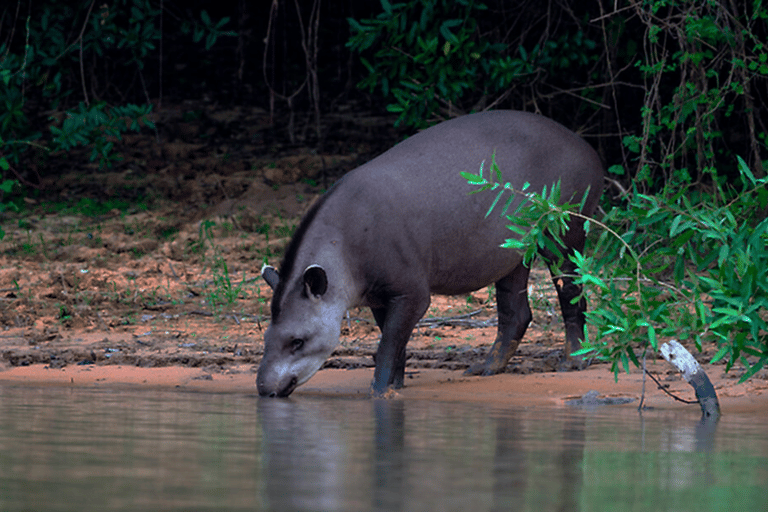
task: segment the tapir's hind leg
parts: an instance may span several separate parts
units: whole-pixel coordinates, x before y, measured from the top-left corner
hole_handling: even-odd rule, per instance
[[[564,349],[565,361],[564,366],[568,368],[579,368],[583,366],[580,357],[572,358],[569,354],[581,348],[581,344],[585,322],[586,300],[582,297],[577,301],[573,302],[582,292],[581,286],[575,284],[573,278],[576,274],[576,265],[568,257],[569,252],[564,250],[565,258],[558,267],[558,261],[550,251],[540,251],[549,268],[557,293],[564,322],[566,337]],[[580,250],[584,247],[582,242],[576,249]]]
[[[527,283],[530,269],[520,264],[512,273],[496,282],[498,317],[498,330],[496,339],[485,361],[473,364],[465,371],[465,375],[492,375],[503,371],[512,356],[516,350],[532,318],[527,295]]]

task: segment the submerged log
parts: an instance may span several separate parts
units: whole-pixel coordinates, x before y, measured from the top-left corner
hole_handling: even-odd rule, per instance
[[[683,374],[683,378],[694,388],[696,396],[702,409],[702,420],[717,420],[720,416],[720,408],[718,399],[713,385],[708,377],[699,364],[694,358],[677,340],[672,340],[659,348],[662,355],[668,362],[672,364]]]

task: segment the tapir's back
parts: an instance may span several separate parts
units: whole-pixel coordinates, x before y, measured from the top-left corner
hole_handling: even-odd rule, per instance
[[[354,171],[362,176],[369,175],[378,179],[392,179],[426,190],[433,190],[440,194],[451,191],[464,193],[468,190],[466,182],[458,173],[462,171],[477,173],[483,161],[485,171],[489,171],[493,154],[505,180],[519,186],[528,181],[536,189],[562,178],[563,188],[584,189],[590,186],[601,189],[603,177],[602,165],[595,151],[581,138],[561,125],[545,117],[525,112],[499,110],[463,116],[434,126],[411,137]]]
[[[490,193],[469,194],[474,190],[459,173],[466,172],[478,173],[482,164],[485,176],[491,176],[491,162],[494,155],[504,182],[510,182],[519,189],[528,181],[535,191],[561,180],[563,200],[575,197],[579,201],[588,187],[591,191],[585,210],[587,214],[593,211],[602,189],[603,171],[599,158],[591,147],[575,134],[551,120],[534,114],[512,111],[491,111],[457,118],[416,134],[345,176],[324,208],[338,221],[345,224],[344,232],[346,243],[367,254],[362,258],[366,265],[388,268],[383,272],[390,276],[394,266],[407,266],[420,274],[429,276],[430,288],[439,293],[461,293],[484,286],[502,277],[519,262],[519,256],[498,246],[513,234],[505,227],[508,222],[500,217],[501,209],[484,217],[496,194]]]

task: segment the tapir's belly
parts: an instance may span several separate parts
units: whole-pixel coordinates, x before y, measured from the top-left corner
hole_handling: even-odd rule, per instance
[[[484,219],[484,225],[477,230],[470,232],[454,231],[453,236],[448,239],[440,240],[432,246],[431,260],[428,264],[429,283],[430,289],[433,293],[449,295],[465,294],[487,286],[510,274],[522,261],[522,255],[517,251],[499,246],[514,234],[506,228],[499,229],[492,220]]]

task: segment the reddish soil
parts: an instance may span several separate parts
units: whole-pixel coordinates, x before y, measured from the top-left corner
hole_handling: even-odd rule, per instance
[[[0,222],[7,235],[0,243],[0,383],[160,387],[255,394],[255,370],[263,351],[263,331],[268,322],[270,291],[257,274],[264,258],[275,264],[302,214],[333,178],[368,158],[373,147],[363,139],[377,139],[383,130],[392,143],[395,137],[384,128],[357,127],[355,133],[362,142],[327,144],[340,149],[318,155],[293,146],[270,143],[270,151],[262,155],[269,128],[262,112],[220,112],[212,107],[194,122],[186,122],[183,109],[166,109],[160,116],[167,131],[159,144],[153,136],[129,136],[123,143],[125,162],[107,173],[91,168],[62,173],[43,184],[59,194],[29,201],[23,213],[5,213]],[[451,400],[478,400],[520,404],[560,404],[593,388],[605,396],[640,397],[641,373],[620,374],[618,384],[606,364],[596,364],[582,372],[555,372],[563,341],[562,321],[547,274],[541,268],[533,271],[529,290],[535,318],[523,342],[502,376],[464,378],[461,372],[472,362],[482,358],[495,337],[495,304],[487,288],[463,297],[435,297],[427,317],[441,317],[443,321],[424,321],[410,341],[406,386],[397,396]],[[367,310],[353,310],[343,323],[341,343],[324,368],[296,393],[367,394],[379,332]],[[768,408],[768,382],[765,369],[745,384],[737,384],[740,369],[724,374],[724,365],[706,367],[719,393],[723,410],[765,412]],[[693,392],[662,359],[649,364],[669,388],[690,399]],[[655,407],[695,407],[672,401],[649,383],[647,399]],[[340,142],[351,129],[342,120],[335,127]],[[250,126],[250,131],[236,131],[232,126]],[[712,354],[699,354],[703,362]],[[216,137],[223,132],[239,135]]]

